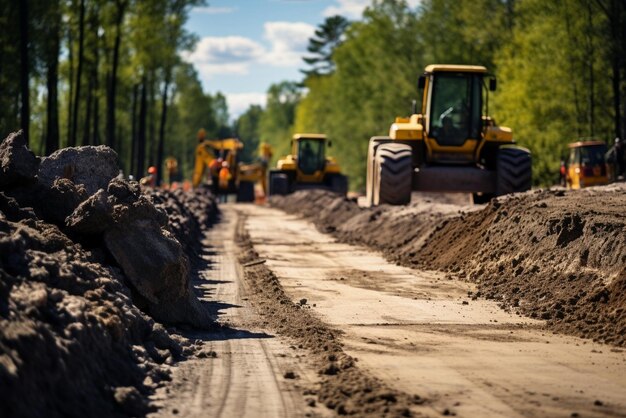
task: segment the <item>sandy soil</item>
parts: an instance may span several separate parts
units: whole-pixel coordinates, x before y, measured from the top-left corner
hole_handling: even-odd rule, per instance
[[[451,203],[440,204],[431,196],[415,199],[410,206],[363,208],[353,201],[320,191],[273,198],[272,204],[285,210],[311,219],[320,230],[331,233],[341,241],[363,245],[381,251],[388,260],[405,266],[446,271],[450,276],[474,282],[478,287],[472,297],[485,297],[498,301],[504,309],[512,309],[531,318],[545,319],[548,329],[622,346],[626,345],[626,195],[626,183],[577,191],[541,190],[495,199],[488,205],[471,207]]]
[[[153,398],[153,402],[160,410],[149,416],[220,417],[268,417],[327,416],[326,411],[315,408],[313,393],[318,374],[306,364],[306,352],[282,338],[278,338],[261,320],[249,301],[251,291],[244,285],[242,268],[236,259],[235,232],[237,217],[232,208],[227,207],[221,212],[220,223],[205,234],[200,256],[204,263],[198,263],[193,283],[206,307],[219,317],[220,328],[212,332],[181,331],[185,337],[195,342],[196,354],[193,358],[178,365],[174,370],[171,384],[159,390]]]
[[[358,361],[356,366],[365,373],[370,373],[391,389],[407,396],[417,395],[427,401],[422,405],[410,405],[413,413],[430,415],[451,414],[462,416],[578,416],[623,416],[626,412],[626,357],[621,349],[546,332],[542,322],[503,311],[495,302],[471,297],[476,291],[476,284],[451,279],[445,273],[410,269],[390,264],[379,256],[365,249],[335,242],[333,238],[316,231],[313,225],[275,210],[249,207],[247,226],[254,248],[274,273],[289,298],[294,301],[304,300],[312,313],[331,326],[344,332],[341,338],[344,353]]]

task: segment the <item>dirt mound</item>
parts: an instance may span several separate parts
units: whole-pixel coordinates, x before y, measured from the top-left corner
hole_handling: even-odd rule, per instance
[[[39,182],[39,176],[48,170],[25,146],[20,134],[14,134],[0,144],[0,416],[141,416],[151,409],[146,397],[169,378],[169,365],[192,351],[189,342],[168,332],[149,315],[169,323],[183,322],[210,327],[211,322],[189,289],[189,262],[187,253],[199,239],[201,227],[207,224],[215,210],[215,201],[208,191],[202,189],[192,193],[141,190],[137,184],[115,178],[108,162],[115,153],[107,148],[64,150],[54,168],[55,175]],[[92,170],[80,181],[85,168],[94,161],[100,161],[102,172]],[[184,201],[193,202],[196,208],[205,208],[199,215],[184,208]],[[144,268],[135,268],[140,260]]]
[[[515,309],[529,317],[545,319],[550,329],[622,346],[626,345],[626,221],[623,211],[626,206],[626,185],[615,185],[580,191],[538,191],[496,199],[480,210],[420,201],[408,207],[394,207],[360,208],[356,203],[325,192],[300,192],[290,196],[271,199],[271,204],[289,212],[302,214],[312,219],[320,229],[332,233],[342,241],[366,245],[382,251],[389,259],[406,266],[438,269],[450,272],[451,276],[476,282],[480,291],[474,297],[482,296],[501,301],[504,309]],[[326,209],[331,207],[338,208],[335,212]]]

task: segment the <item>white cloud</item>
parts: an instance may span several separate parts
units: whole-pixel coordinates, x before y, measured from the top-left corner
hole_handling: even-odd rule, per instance
[[[338,5],[329,6],[323,11],[323,15],[327,17],[335,15],[340,15],[344,16],[348,18],[357,19],[361,17],[363,11],[367,6],[371,4],[371,0],[337,0]]]
[[[237,10],[237,8],[229,7],[196,7],[192,9],[192,12],[200,13],[205,14],[228,14],[233,12]]]
[[[302,56],[306,53],[306,49],[310,38],[314,35],[315,27],[309,24],[301,22],[266,22],[264,25],[264,37],[270,44],[270,50],[262,58],[262,62],[274,66],[281,66],[285,67],[294,66],[299,66],[302,62]]]
[[[264,55],[265,50],[262,45],[248,38],[232,36],[230,37],[206,37],[201,39],[193,52],[184,54],[185,60],[193,64],[200,72],[208,77],[215,74],[247,74],[249,65],[257,60]]]
[[[337,15],[341,15],[351,19],[360,19],[365,8],[372,4],[373,0],[336,0],[338,4],[326,8],[323,12],[323,16],[326,17]],[[406,0],[410,8],[416,8],[421,2],[421,0]]]
[[[233,120],[237,118],[247,110],[252,105],[258,105],[265,106],[266,102],[266,93],[252,92],[246,93],[223,93],[227,101],[230,116]]]

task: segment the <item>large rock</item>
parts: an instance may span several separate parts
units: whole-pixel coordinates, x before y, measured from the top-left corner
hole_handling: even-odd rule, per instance
[[[190,287],[189,273],[190,269],[189,262],[181,245],[167,228],[168,218],[165,211],[156,208],[146,196],[142,195],[138,185],[116,178],[110,182],[106,191],[101,189],[78,206],[65,222],[72,232],[79,235],[92,236],[102,234],[104,245],[116,261],[135,291],[143,308],[157,320],[167,323],[186,323],[199,327],[209,327],[212,323],[212,319],[201,306]]]
[[[137,292],[148,301],[147,311],[157,320],[168,323],[186,323],[199,327],[211,327],[212,319],[190,290],[189,273],[189,263],[179,242],[166,230],[161,228],[156,219],[134,219],[106,230],[104,234],[105,244]]]
[[[11,134],[0,143],[0,187],[23,184],[27,184],[33,182],[38,170],[39,162],[38,158],[27,148],[22,130]]]
[[[179,243],[169,234],[161,229],[157,223],[148,219],[140,219],[132,222],[111,228],[105,231],[104,237],[106,246],[135,288],[149,301],[156,304],[177,299],[185,295],[188,272],[188,265]]]
[[[117,162],[117,153],[112,149],[106,146],[85,146],[76,148],[65,148],[57,151],[42,160],[38,173],[39,183],[51,188],[56,178],[63,178],[71,179],[75,184],[83,184],[88,195],[92,195],[100,189],[106,189],[110,181],[119,174],[119,168]]]

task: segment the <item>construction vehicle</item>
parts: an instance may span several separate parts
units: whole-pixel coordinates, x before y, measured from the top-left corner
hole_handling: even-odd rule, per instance
[[[488,93],[496,90],[496,81],[483,66],[451,65],[428,65],[419,80],[418,87],[423,93],[420,105],[414,101],[411,117],[405,118],[398,117],[390,127],[389,136],[375,136],[370,139],[367,158],[367,168],[366,199],[369,205],[390,204],[398,205],[410,203],[412,191],[461,192],[473,193],[475,203],[485,202],[495,196],[529,190],[531,186],[531,155],[529,150],[516,145],[510,128],[496,126],[495,120],[488,116]]]
[[[568,154],[566,170],[566,184],[569,189],[579,189],[591,186],[609,184],[609,174],[605,156],[607,152],[607,146],[604,142],[595,140],[573,142],[568,145]]]
[[[346,176],[341,173],[340,167],[335,158],[326,155],[326,148],[333,145],[324,134],[308,134],[300,133],[294,135],[292,139],[292,153],[278,160],[276,169],[270,170],[269,181],[269,195],[284,195],[302,189],[327,189],[345,195],[348,190],[348,181]]]
[[[243,148],[244,144],[239,140],[235,138],[231,138],[212,140],[206,140],[200,131],[199,134],[199,143],[196,148],[194,169],[193,176],[193,188],[198,187],[202,181],[206,171],[211,171],[212,165],[218,159],[225,162],[231,172],[231,176],[227,188],[220,188],[219,192],[225,194],[237,194],[237,202],[253,202],[255,199],[254,187],[255,183],[259,182],[264,185],[266,176],[267,164],[264,168],[262,163],[250,164],[244,164],[239,161],[239,151]],[[218,173],[215,169],[211,172],[212,182],[216,186]],[[267,147],[261,149],[271,154],[271,148]]]

